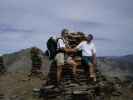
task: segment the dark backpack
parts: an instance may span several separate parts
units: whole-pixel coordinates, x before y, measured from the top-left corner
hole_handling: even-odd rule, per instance
[[[50,59],[54,59],[55,56],[57,52],[57,41],[51,37],[50,37],[47,42],[47,46],[49,57]]]

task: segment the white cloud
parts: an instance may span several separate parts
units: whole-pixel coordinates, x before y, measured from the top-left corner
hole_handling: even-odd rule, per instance
[[[0,25],[5,24],[3,25],[11,26],[10,31],[8,27],[3,33],[0,29],[0,48],[1,46],[0,52],[7,52],[19,50],[23,48],[26,48],[30,46],[35,45],[39,47],[44,49],[46,48],[45,43],[49,36],[54,35],[60,32],[62,28],[66,27],[74,31],[79,31],[88,32],[93,34],[97,37],[99,38],[100,37],[110,39],[114,41],[115,42],[111,43],[106,42],[104,46],[101,47],[100,41],[96,41],[98,45],[98,51],[102,52],[103,51],[107,48],[112,47],[114,47],[114,49],[110,49],[109,52],[104,53],[104,52],[101,54],[112,55],[113,55],[117,53],[117,51],[121,51],[118,55],[122,53],[127,53],[128,50],[130,52],[128,53],[133,53],[131,45],[133,44],[133,41],[131,37],[133,37],[132,31],[133,21],[133,15],[132,11],[133,7],[132,5],[133,1],[131,0],[76,0],[23,0],[1,0],[0,3]],[[120,48],[127,48],[126,50]]]

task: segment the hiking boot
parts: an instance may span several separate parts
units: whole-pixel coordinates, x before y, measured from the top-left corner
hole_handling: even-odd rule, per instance
[[[96,79],[96,77],[95,73],[94,73],[90,75],[90,77],[94,82],[98,81]]]

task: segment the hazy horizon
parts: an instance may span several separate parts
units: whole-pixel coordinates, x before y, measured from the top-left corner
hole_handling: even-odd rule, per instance
[[[19,50],[35,46],[44,50],[45,52],[46,48],[46,42],[49,37],[52,36],[58,35],[64,27],[71,30],[69,31],[80,31],[89,34],[89,33],[93,34],[95,38],[95,42],[97,50],[97,56],[118,56],[130,54],[133,54],[133,26],[133,0],[77,0],[55,0],[57,1],[49,0],[39,0],[35,1],[31,0],[0,0],[0,13],[1,11],[0,18],[0,55],[3,54],[15,52]]]

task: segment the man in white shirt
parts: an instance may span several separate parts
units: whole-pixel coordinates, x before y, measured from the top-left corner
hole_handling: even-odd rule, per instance
[[[87,77],[93,79],[93,81],[96,81],[95,67],[96,65],[96,49],[94,43],[92,42],[93,38],[94,37],[90,34],[89,34],[86,41],[82,41],[78,46],[73,49],[65,49],[66,52],[74,52],[78,50],[81,50],[82,52],[82,63],[87,66],[88,66],[90,75],[91,76]],[[74,65],[75,68],[75,62],[74,61],[70,61],[73,62],[70,64]],[[76,68],[75,69],[76,71]]]
[[[96,81],[95,69],[96,61],[96,49],[94,43],[92,42],[93,38],[94,37],[90,34],[91,35],[88,35],[87,41],[84,41],[79,44],[75,49],[77,50],[81,50],[82,52],[82,58],[83,64],[88,65],[90,74],[90,78],[93,78],[94,81]]]
[[[62,70],[62,68],[64,64],[64,57],[65,59],[64,55],[65,57],[64,52],[65,47],[66,49],[65,38],[64,40],[65,34],[67,34],[69,31],[65,29],[64,29],[61,34],[61,37],[57,39],[57,53],[55,58],[57,65],[57,79],[58,83],[62,78],[62,74],[61,76]]]

